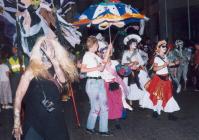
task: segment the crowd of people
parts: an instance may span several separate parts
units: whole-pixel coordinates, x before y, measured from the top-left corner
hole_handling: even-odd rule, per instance
[[[194,47],[185,47],[183,40],[176,40],[174,44],[170,44],[163,40],[158,42],[154,49],[154,53],[153,57],[150,56],[145,45],[140,44],[142,39],[138,34],[130,34],[125,37],[123,42],[126,47],[122,54],[122,58],[118,60],[113,60],[114,48],[112,44],[108,44],[102,34],[95,36],[89,36],[86,42],[87,50],[84,55],[80,64],[75,65],[65,49],[54,39],[50,39],[47,37],[40,37],[34,46],[30,56],[30,60],[26,60],[24,55],[18,57],[17,48],[13,47],[12,51],[13,55],[5,61],[1,59],[0,69],[1,73],[0,78],[0,101],[2,109],[12,109],[14,100],[14,127],[13,132],[15,137],[19,139],[23,129],[23,139],[29,139],[33,137],[53,139],[54,137],[62,139],[69,139],[66,128],[62,123],[64,119],[61,111],[59,94],[66,85],[68,80],[73,81],[78,77],[77,69],[79,68],[80,76],[83,72],[87,80],[85,90],[88,96],[91,108],[88,117],[86,127],[86,131],[90,134],[96,133],[95,126],[98,116],[99,118],[99,134],[103,136],[111,136],[108,127],[108,120],[115,120],[116,128],[121,129],[119,119],[123,117],[124,110],[133,110],[134,106],[133,102],[138,100],[140,108],[147,108],[153,110],[152,117],[158,118],[162,111],[168,113],[168,120],[177,120],[177,117],[173,115],[173,112],[181,110],[173,95],[187,89],[187,81],[193,81],[194,91],[198,91],[199,79],[198,73],[199,69],[199,53],[199,43],[195,43]],[[24,112],[25,116],[23,127],[21,125],[21,106],[25,106]],[[56,123],[49,123],[56,118],[59,118]],[[51,113],[50,117],[46,117],[50,111]],[[37,114],[36,118],[31,114]],[[44,125],[47,127],[50,129],[44,129]],[[55,126],[59,132],[55,132]],[[41,123],[42,119],[46,122]],[[194,75],[188,75],[194,73]]]
[[[174,42],[166,42],[164,39],[159,41],[153,46],[148,39],[145,43],[138,34],[130,33],[124,37],[123,42],[125,46],[119,54],[122,58],[115,57],[117,48],[112,43],[108,43],[101,34],[89,36],[86,41],[86,51],[82,57],[75,61],[74,54],[72,59],[68,47],[64,48],[59,34],[57,39],[56,34],[47,24],[52,25],[56,24],[46,22],[44,17],[58,18],[63,25],[67,24],[61,17],[53,15],[49,5],[35,7],[32,3],[32,0],[22,0],[27,7],[24,12],[15,14],[19,16],[21,27],[25,27],[22,33],[22,43],[24,52],[29,56],[29,58],[24,54],[20,54],[16,45],[12,49],[13,56],[6,59],[0,58],[0,103],[2,109],[10,109],[14,107],[14,118],[13,135],[18,140],[41,140],[45,139],[52,140],[66,140],[70,139],[67,131],[67,127],[64,121],[64,115],[62,111],[61,98],[63,92],[73,82],[79,78],[82,83],[81,77],[86,79],[85,89],[90,104],[90,108],[85,131],[89,134],[93,134],[97,133],[102,136],[111,136],[113,135],[109,130],[108,124],[109,120],[114,120],[117,129],[121,129],[120,123],[120,119],[125,117],[126,109],[131,111],[135,109],[135,101],[138,101],[139,108],[144,108],[152,110],[152,117],[157,120],[163,111],[168,114],[168,119],[174,121],[178,119],[174,112],[179,111],[180,107],[175,99],[175,94],[178,95],[184,90],[188,89],[189,83],[193,83],[192,87],[195,91],[199,91],[199,42],[189,45],[185,44],[181,39]],[[68,45],[75,45],[79,43],[79,36],[74,28],[68,24],[65,28],[61,27],[66,35],[68,30],[73,30],[77,39],[68,36]],[[99,130],[96,131],[95,126],[98,119],[99,121]],[[46,11],[40,12],[41,8]],[[26,46],[27,41],[29,46]]]
[[[158,118],[162,111],[168,113],[168,120],[178,120],[177,116],[174,116],[173,112],[181,110],[173,95],[178,94],[183,90],[187,89],[188,81],[193,83],[194,91],[198,91],[199,79],[198,73],[199,55],[199,43],[195,43],[194,47],[185,46],[183,40],[176,40],[174,44],[168,43],[163,40],[158,42],[153,49],[153,55],[149,55],[145,45],[141,44],[142,38],[136,34],[130,34],[125,37],[123,42],[126,47],[122,54],[121,59],[116,60],[112,59],[114,54],[115,49],[112,44],[108,44],[102,34],[96,36],[89,36],[86,42],[87,50],[82,58],[81,63],[75,64],[68,53],[56,40],[50,37],[40,37],[34,46],[30,56],[30,61],[26,60],[25,55],[19,56],[17,52],[17,48],[13,47],[12,51],[13,55],[5,61],[1,58],[0,65],[0,69],[1,73],[0,78],[0,101],[2,109],[10,109],[14,107],[14,126],[13,133],[16,138],[20,139],[22,134],[22,139],[39,138],[58,138],[58,135],[54,135],[55,126],[59,132],[60,139],[69,139],[66,126],[61,123],[64,119],[60,104],[61,101],[60,96],[63,88],[67,87],[67,81],[74,81],[78,76],[77,69],[79,69],[79,75],[84,74],[87,80],[85,88],[91,106],[86,126],[86,132],[90,134],[96,133],[95,124],[99,117],[99,134],[103,136],[112,136],[108,128],[108,120],[115,120],[117,130],[121,129],[120,120],[123,116],[125,110],[133,110],[135,101],[139,101],[139,107],[151,109],[153,118]],[[25,117],[23,127],[21,124],[21,112],[23,109]],[[52,129],[45,130],[45,126]],[[51,115],[47,115],[50,111]],[[43,122],[42,120],[48,120]]]
[[[108,124],[108,120],[116,120],[116,128],[120,128],[118,121],[122,116],[124,109],[133,110],[134,106],[133,102],[138,100],[140,108],[147,108],[153,110],[152,116],[157,119],[162,111],[168,113],[168,119],[176,121],[179,118],[172,113],[181,110],[173,95],[178,94],[183,90],[187,90],[187,80],[193,81],[194,91],[198,91],[198,79],[197,75],[198,67],[198,42],[192,47],[184,46],[183,40],[176,40],[174,44],[169,44],[163,40],[158,42],[154,48],[147,48],[144,44],[140,44],[142,39],[138,34],[129,34],[124,38],[123,42],[126,46],[126,50],[123,51],[121,60],[112,60],[113,51],[118,48],[112,48],[112,44],[108,44],[102,36],[98,34],[97,36],[90,36],[86,42],[88,50],[83,57],[82,63],[79,67],[81,72],[86,74],[87,81],[86,84],[86,92],[89,98],[91,108],[87,122],[86,131],[91,134],[95,133],[95,124],[99,115],[99,134],[107,136],[113,135],[108,130],[107,126]],[[187,75],[193,70],[196,75],[191,75],[189,80]],[[152,50],[152,57],[149,57],[149,52],[146,50]]]

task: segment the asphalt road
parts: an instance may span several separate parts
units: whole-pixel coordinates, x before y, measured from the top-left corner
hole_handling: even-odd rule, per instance
[[[89,109],[89,103],[86,95],[81,88],[78,93],[76,91],[76,100],[79,114],[81,123],[81,127],[79,129],[76,124],[75,117],[71,101],[63,103],[65,114],[66,121],[71,140],[132,140],[199,140],[199,92],[186,91],[174,96],[182,109],[174,114],[178,117],[178,121],[171,121],[167,119],[167,114],[163,113],[159,119],[152,118],[152,111],[147,109],[140,109],[135,102],[135,110],[131,112],[127,111],[127,118],[124,120],[120,120],[121,128],[120,130],[116,129],[115,126],[116,122],[112,121],[109,122],[109,129],[113,132],[114,136],[108,137],[103,137],[96,134],[92,135],[86,134],[84,130]],[[13,121],[13,116],[12,118],[13,110],[2,110],[0,113],[0,140],[13,140],[11,133]],[[95,127],[98,129],[98,126]]]

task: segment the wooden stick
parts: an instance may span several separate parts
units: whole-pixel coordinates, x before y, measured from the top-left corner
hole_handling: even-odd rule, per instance
[[[73,104],[73,106],[75,113],[77,124],[78,127],[80,127],[79,113],[78,115],[78,113],[76,104],[74,94],[71,83],[69,83],[69,92],[70,92]]]

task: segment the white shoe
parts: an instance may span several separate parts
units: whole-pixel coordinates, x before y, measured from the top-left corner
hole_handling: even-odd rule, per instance
[[[181,89],[181,85],[179,83],[179,87],[178,85],[176,92],[179,93],[180,93]]]

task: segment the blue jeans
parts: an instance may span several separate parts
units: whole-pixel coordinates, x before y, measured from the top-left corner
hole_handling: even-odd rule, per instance
[[[101,79],[88,79],[86,85],[86,91],[89,98],[90,103],[91,107],[91,109],[88,117],[87,124],[87,128],[90,129],[94,129],[95,127],[96,122],[98,115],[99,117],[99,131],[102,132],[107,132],[108,130],[108,110],[107,101],[107,97],[104,85],[104,81]]]
[[[177,77],[178,73],[177,72],[177,68],[176,67],[174,68],[169,68],[169,72],[172,79],[175,83],[177,87],[180,86],[180,82],[179,82]]]
[[[188,66],[188,64],[182,64],[180,65],[179,65],[177,73],[177,78],[180,83],[181,80],[181,78],[182,76],[185,83],[187,80]]]

